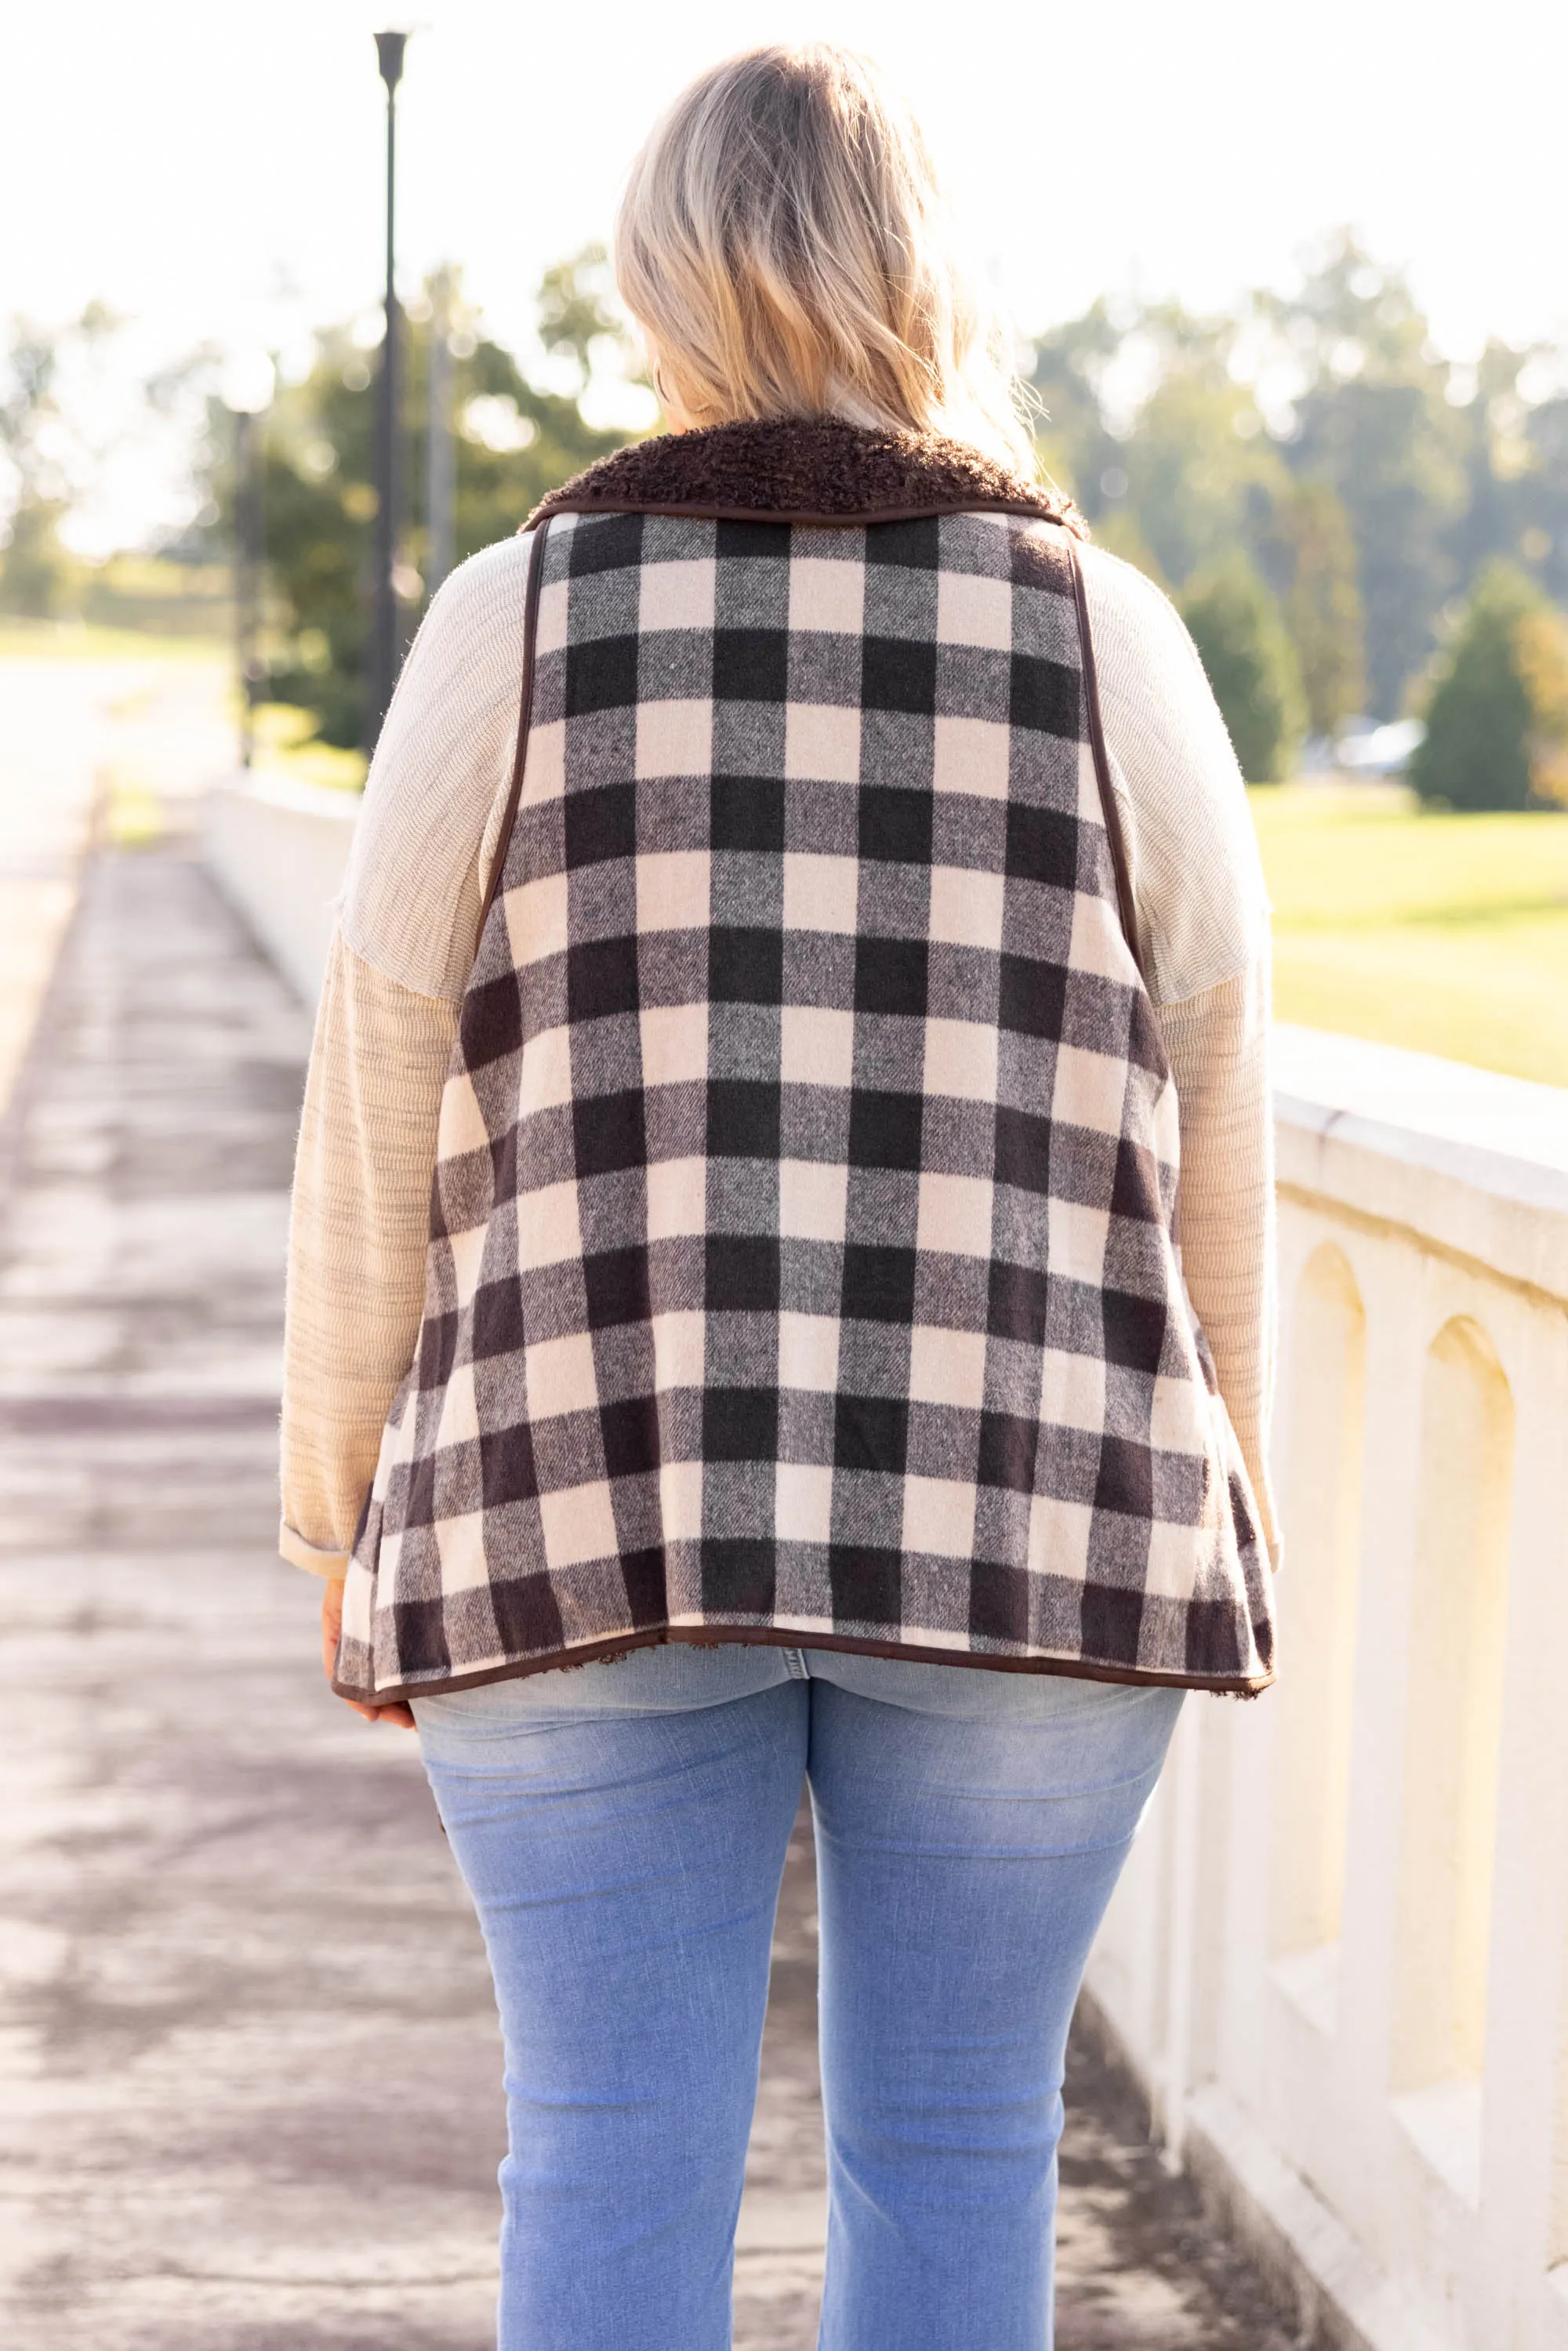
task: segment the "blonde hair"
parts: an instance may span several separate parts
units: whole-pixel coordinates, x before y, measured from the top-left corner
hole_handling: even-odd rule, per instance
[[[868,60],[830,45],[760,47],[718,65],[692,83],[656,126],[633,166],[618,216],[613,261],[621,294],[651,343],[664,400],[700,426],[747,418],[836,414],[867,424],[938,433],[971,444],[1032,475],[1033,452],[1002,329],[963,267],[925,142],[912,116]]]

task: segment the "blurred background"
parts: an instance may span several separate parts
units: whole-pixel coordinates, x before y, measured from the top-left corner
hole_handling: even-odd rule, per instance
[[[1092,1962],[1071,2056],[1061,2269],[1061,2351],[1568,2350],[1568,288],[1561,176],[1568,18],[1560,0],[1320,0],[1311,11],[1224,0],[1044,9],[866,0],[552,8],[444,0],[389,20],[353,0],[59,0],[6,17],[0,159],[0,1678],[7,1715],[0,1834],[0,2329],[7,2351],[471,2351],[493,2336],[499,2056],[485,1959],[409,1742],[357,1722],[318,1678],[315,1583],[277,1560],[277,1426],[287,1194],[311,1014],[361,790],[395,670],[442,580],[581,465],[658,421],[604,258],[622,173],[655,113],[696,69],[754,41],[829,37],[877,55],[922,115],[971,246],[1012,322],[1045,467],[1186,616],[1244,767],[1276,914],[1281,1383],[1274,1447],[1288,1540],[1280,1693],[1256,1708],[1195,1704]],[[739,2351],[811,2351],[824,2226],[810,1832],[803,1815],[786,1877],[736,2275]],[[387,300],[388,121],[396,121],[396,260]]]
[[[235,646],[245,671],[246,756],[263,768],[353,791],[385,696],[372,615],[377,569],[391,571],[399,653],[446,570],[517,524],[543,489],[656,418],[603,261],[622,172],[655,110],[701,63],[748,40],[829,34],[878,54],[924,116],[973,247],[1018,329],[1019,368],[1038,396],[1040,455],[1109,545],[1174,596],[1202,653],[1250,782],[1279,920],[1281,1014],[1562,1083],[1568,1032],[1540,1013],[1568,972],[1568,313],[1554,119],[1568,49],[1561,10],[1506,0],[1487,17],[1330,0],[1311,19],[1214,0],[1181,11],[1132,0],[1108,32],[1096,12],[983,11],[964,20],[874,0],[819,11],[701,1],[662,15],[610,5],[592,16],[441,0],[413,20],[398,103],[397,514],[390,566],[377,546],[385,99],[365,11],[342,0],[289,0],[253,12],[155,0],[34,12],[9,32],[15,107],[0,157],[0,661],[133,664],[147,740],[118,734],[109,757],[110,821],[134,831],[172,776],[171,728],[210,767],[216,737],[193,732],[202,698],[236,733]]]

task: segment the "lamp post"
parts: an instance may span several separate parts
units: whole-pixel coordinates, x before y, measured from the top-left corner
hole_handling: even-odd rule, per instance
[[[397,580],[401,494],[399,396],[402,319],[395,285],[395,160],[396,90],[402,77],[408,32],[392,29],[375,34],[379,69],[387,92],[386,150],[384,330],[378,399],[377,495],[372,620],[367,684],[366,748],[373,748],[396,683],[399,652]]]
[[[235,594],[236,664],[240,695],[239,763],[246,770],[253,763],[255,741],[254,707],[264,674],[258,651],[262,569],[265,557],[265,524],[262,418],[271,402],[274,388],[274,364],[265,353],[254,352],[235,357],[225,371],[220,393],[235,422]]]

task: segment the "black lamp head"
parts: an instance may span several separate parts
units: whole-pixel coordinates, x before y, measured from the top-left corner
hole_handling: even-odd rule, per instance
[[[390,94],[394,91],[402,77],[405,47],[409,36],[405,30],[378,32],[375,36],[380,73]]]

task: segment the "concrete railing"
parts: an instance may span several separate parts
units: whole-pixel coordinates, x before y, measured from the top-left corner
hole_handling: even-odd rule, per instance
[[[1285,1029],[1278,1032],[1282,1352],[1275,1453],[1286,1538],[1281,1685],[1254,1705],[1196,1698],[1090,1965],[1092,2005],[1145,2084],[1172,2159],[1186,2161],[1318,2317],[1324,2340],[1364,2351],[1568,2351],[1568,1094],[1350,1040]],[[353,796],[254,777],[214,792],[207,838],[212,865],[263,943],[308,1001],[317,993],[358,802]]]
[[[316,1002],[324,975],[337,897],[341,888],[360,800],[360,795],[256,770],[238,772],[216,784],[208,798],[204,837],[206,860],[224,890],[275,963],[308,1004]]]
[[[1093,2006],[1144,2080],[1163,2137],[1318,2312],[1326,2342],[1395,2351],[1565,2351],[1568,2325],[1568,1094],[1354,1040],[1281,1030],[1279,1142],[1283,1330],[1275,1455],[1285,1531],[1280,1686],[1256,1704],[1198,1699],[1185,1709],[1175,1756],[1095,1949],[1089,1980]]]

